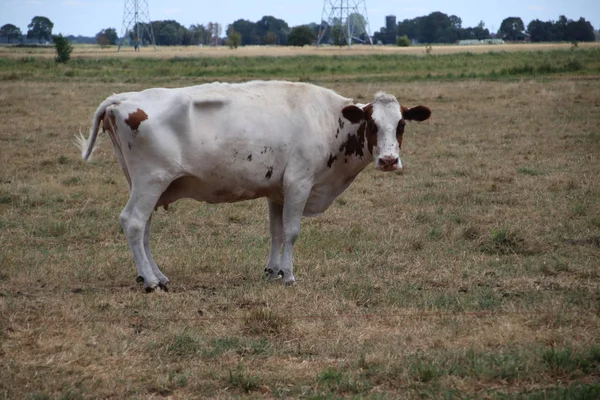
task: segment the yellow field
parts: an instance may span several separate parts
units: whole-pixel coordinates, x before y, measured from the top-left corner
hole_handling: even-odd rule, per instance
[[[426,50],[424,46],[401,47],[393,46],[378,46],[354,45],[350,47],[315,46],[295,47],[269,46],[247,46],[231,49],[227,47],[191,46],[160,46],[155,49],[151,47],[143,47],[140,52],[134,52],[132,47],[122,47],[121,51],[117,53],[116,45],[110,48],[102,49],[96,45],[75,45],[72,56],[74,58],[129,57],[154,57],[159,58],[182,57],[223,57],[238,56],[242,57],[271,56],[279,57],[299,55],[340,55],[381,54],[399,54],[424,55]],[[431,54],[446,54],[462,52],[470,52],[474,53],[508,51],[544,51],[571,48],[571,43],[524,43],[518,44],[462,46],[452,45],[432,45]],[[13,48],[5,46],[0,46],[0,57],[20,57],[25,56],[55,57],[54,48],[42,49]],[[579,48],[600,48],[600,42],[579,43]]]

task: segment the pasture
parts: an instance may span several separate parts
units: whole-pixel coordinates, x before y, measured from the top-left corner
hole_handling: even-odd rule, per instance
[[[183,55],[184,51],[131,54],[76,48],[70,63],[56,66],[49,51],[3,48],[0,57],[0,397],[29,399],[202,397],[305,398],[384,398],[597,399],[600,391],[600,48],[559,46],[550,48],[505,47],[498,51],[455,50],[408,53],[342,49],[339,54],[284,50],[290,54],[245,53]],[[155,259],[172,281],[169,292],[145,293],[135,282],[136,270],[117,217],[128,199],[127,185],[105,134],[91,162],[83,164],[73,136],[82,131],[86,136],[95,107],[110,94],[157,86],[172,87],[210,82],[273,78],[313,82],[367,103],[377,90],[386,90],[408,106],[423,104],[432,108],[431,120],[407,125],[402,148],[403,173],[381,173],[369,166],[320,218],[305,218],[295,251],[295,287],[261,280],[270,245],[266,200],[214,205],[184,200],[154,214],[152,247]]]

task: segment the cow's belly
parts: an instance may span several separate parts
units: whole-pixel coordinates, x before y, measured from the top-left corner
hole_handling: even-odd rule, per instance
[[[164,206],[183,198],[190,198],[209,203],[228,203],[254,199],[262,197],[272,197],[276,198],[280,197],[280,190],[275,187],[263,185],[231,185],[224,181],[218,182],[202,180],[194,176],[183,176],[173,181],[161,196],[156,206]]]

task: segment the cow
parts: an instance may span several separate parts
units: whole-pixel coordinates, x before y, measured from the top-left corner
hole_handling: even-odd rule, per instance
[[[310,84],[279,81],[252,81],[244,83],[213,83],[181,88],[154,88],[136,92],[114,94],[101,103],[94,114],[91,131],[87,139],[80,135],[78,142],[84,160],[89,160],[100,128],[109,135],[118,161],[130,188],[130,197],[120,216],[120,222],[132,252],[138,275],[137,282],[143,284],[146,291],[167,290],[168,279],[159,269],[150,251],[151,215],[159,207],[165,207],[181,198],[191,198],[209,203],[235,202],[265,197],[268,203],[271,246],[264,276],[269,280],[280,279],[287,285],[295,282],[292,263],[293,248],[300,230],[301,216],[317,216],[325,211],[367,165],[374,161],[376,170],[395,171],[401,170],[400,149],[406,121],[425,121],[432,113],[426,106],[405,107],[392,95],[378,91],[369,104],[357,104],[331,90]]]

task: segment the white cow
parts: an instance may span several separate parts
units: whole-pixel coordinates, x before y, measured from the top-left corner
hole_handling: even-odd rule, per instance
[[[295,281],[292,264],[293,247],[299,233],[301,216],[315,216],[324,212],[368,164],[375,160],[375,168],[384,171],[393,171],[401,168],[399,152],[405,125],[408,120],[424,121],[430,117],[430,110],[423,106],[408,108],[400,105],[394,96],[379,92],[371,103],[360,106],[328,89],[308,84],[273,81],[255,81],[241,84],[215,83],[176,89],[158,88],[109,96],[96,110],[89,139],[79,138],[83,159],[87,160],[93,151],[100,125],[110,136],[116,156],[130,186],[130,198],[119,218],[134,257],[139,281],[149,292],[158,287],[165,289],[169,280],[159,269],[151,254],[149,246],[152,211],[161,206],[165,207],[181,198],[190,198],[211,203],[234,202],[262,197],[267,197],[270,218],[271,248],[265,274],[268,279],[282,278],[287,285]]]

